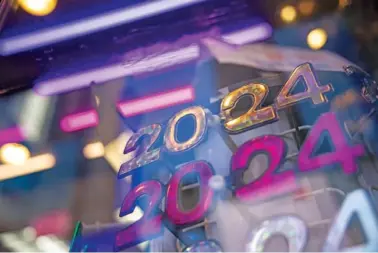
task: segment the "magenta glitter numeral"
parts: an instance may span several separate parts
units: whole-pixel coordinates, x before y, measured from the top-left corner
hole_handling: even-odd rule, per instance
[[[359,157],[363,156],[365,152],[362,144],[353,145],[349,144],[346,136],[334,113],[325,113],[320,116],[309,133],[301,148],[298,158],[298,162],[299,170],[304,171],[310,171],[323,168],[324,167],[336,164],[340,164],[345,174],[355,173],[358,169],[356,160]],[[329,137],[333,144],[334,151],[329,152],[313,156],[313,154],[316,149],[318,144],[321,144],[322,139],[326,130],[329,134]]]
[[[267,170],[258,179],[235,190],[236,197],[242,201],[256,200],[257,199],[266,198],[291,191],[297,188],[297,184],[295,180],[295,175],[293,170],[276,173],[276,170],[279,169],[283,162],[287,151],[286,144],[284,140],[277,136],[271,135],[266,135],[248,141],[241,146],[235,153],[232,158],[231,168],[233,172],[240,170],[247,170],[250,161],[255,155],[263,153],[267,155],[269,160]]]
[[[194,161],[181,165],[177,172],[172,177],[167,190],[166,213],[169,219],[176,225],[183,225],[193,223],[198,221],[204,218],[211,205],[213,197],[213,192],[208,183],[210,179],[213,175],[213,170],[207,162],[203,161]],[[195,207],[188,211],[183,211],[180,207],[179,200],[180,202],[180,185],[182,178],[189,174],[194,173],[198,175],[200,187],[200,197],[199,201]]]
[[[142,242],[159,236],[163,233],[162,214],[158,207],[163,197],[163,188],[160,182],[153,180],[141,183],[128,193],[125,198],[122,205],[119,216],[122,217],[132,213],[136,206],[136,200],[144,195],[148,200],[148,205],[142,217],[136,222],[119,232],[116,237],[115,246],[115,250],[118,251],[138,244]]]

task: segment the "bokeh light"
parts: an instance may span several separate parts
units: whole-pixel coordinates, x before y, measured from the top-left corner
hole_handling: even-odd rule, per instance
[[[90,159],[94,159],[102,157],[105,153],[105,149],[102,143],[100,142],[94,142],[96,143],[91,143],[85,146],[83,150],[83,154],[85,158]]]
[[[301,0],[298,5],[298,9],[301,14],[305,16],[308,16],[312,14],[315,8],[315,1],[313,0]]]
[[[44,16],[49,14],[54,11],[57,5],[57,0],[18,0],[19,5],[27,12],[33,15],[38,16]]]
[[[339,0],[339,7],[340,9],[344,8],[350,4],[351,2],[351,0]]]
[[[19,165],[23,165],[30,157],[30,151],[24,146],[20,144],[16,143],[10,143],[3,145],[0,149],[0,159],[4,164]]]
[[[290,6],[292,5],[289,5],[285,6],[281,9],[280,14],[281,19],[285,22],[288,23],[294,22],[297,16],[297,12],[295,8],[296,7]]]
[[[35,167],[44,168],[51,168],[55,166],[56,162],[55,156],[52,154],[44,154],[37,156],[33,157],[34,161],[37,161],[38,165]]]
[[[310,48],[314,50],[316,50],[320,49],[326,44],[328,35],[327,36],[327,32],[323,29],[319,28],[317,28],[313,30],[309,32],[309,33],[307,36],[307,43]]]
[[[100,104],[100,100],[98,96],[95,96],[95,101],[97,106],[101,105]]]

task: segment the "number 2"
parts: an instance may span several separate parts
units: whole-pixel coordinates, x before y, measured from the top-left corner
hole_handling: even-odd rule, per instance
[[[260,83],[253,83],[244,86],[230,93],[222,100],[221,107],[222,116],[224,121],[224,126],[227,131],[232,134],[236,134],[249,129],[257,127],[264,123],[272,122],[278,119],[277,113],[273,107],[269,106],[258,109],[266,98],[269,91],[269,89],[267,85]],[[234,119],[231,115],[234,108],[242,97],[247,95],[252,96],[253,100],[253,105],[246,113]]]
[[[166,218],[158,207],[164,196],[163,186],[159,181],[153,180],[147,181],[140,184],[131,190],[126,196],[123,202],[120,213],[120,217],[130,214],[136,206],[136,202],[140,197],[145,196],[148,198],[148,205],[142,218],[118,233],[116,237],[115,248],[118,251],[138,244],[144,241],[160,236],[163,232],[163,223],[170,232],[179,238],[184,242],[192,241],[184,233],[176,229],[176,226],[181,226],[196,222],[204,218],[211,206],[213,198],[213,192],[208,185],[208,181],[213,175],[213,171],[211,167],[207,162],[201,161],[195,161],[181,165],[178,170],[172,177],[168,185],[166,196]],[[194,208],[188,211],[182,210],[180,206],[179,190],[183,177],[194,172],[198,177],[201,192],[199,201]]]
[[[143,136],[148,135],[151,137],[146,145],[141,146],[142,150],[142,154],[137,154],[134,158],[122,164],[118,173],[118,178],[120,179],[125,177],[131,174],[134,170],[151,163],[160,159],[160,148],[155,149],[153,150],[149,150],[154,143],[155,143],[159,136],[162,128],[159,124],[151,124],[153,125],[139,129],[137,133],[133,134],[127,143],[124,150],[124,154],[134,151],[137,147],[138,140],[140,140]]]
[[[277,109],[282,109],[300,101],[310,98],[315,105],[327,102],[327,100],[323,93],[328,92],[332,90],[332,86],[329,84],[322,86],[320,86],[315,74],[313,68],[310,63],[304,63],[306,64],[299,65],[291,74],[289,78],[276,98],[276,105]],[[306,87],[305,91],[290,95],[289,93],[293,90],[298,83],[300,78],[303,78]]]
[[[259,199],[273,196],[279,193],[284,193],[293,190],[297,187],[294,171],[290,170],[277,173],[275,172],[282,164],[287,152],[286,143],[280,137],[272,135],[265,135],[246,142],[240,147],[232,157],[231,168],[233,172],[240,170],[244,170],[248,168],[249,162],[255,155],[263,153],[267,154],[269,158],[269,166],[265,173],[253,182],[236,189],[235,192],[236,197],[243,201],[247,201],[253,199]]]
[[[130,191],[126,196],[123,202],[120,213],[120,217],[122,217],[132,213],[136,206],[136,202],[140,197],[145,196],[148,198],[148,205],[142,218],[125,229],[117,233],[115,245],[116,252],[117,251],[136,245],[146,240],[154,238],[162,234],[163,232],[162,220],[163,216],[158,207],[163,197],[163,188],[160,182],[154,180],[147,181],[140,184]]]

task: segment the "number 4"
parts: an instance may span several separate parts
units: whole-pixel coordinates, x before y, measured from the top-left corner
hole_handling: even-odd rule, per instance
[[[310,98],[314,104],[320,104],[328,101],[327,100],[323,93],[328,92],[332,90],[332,86],[329,84],[322,86],[320,86],[318,81],[315,75],[313,68],[310,63],[305,63],[298,66],[291,74],[289,78],[283,87],[276,99],[276,105],[278,109],[282,109],[300,101]],[[295,87],[298,83],[301,77],[302,78],[306,87],[305,91],[294,94],[289,94]]]
[[[355,173],[358,169],[357,163],[357,159],[365,154],[364,146],[360,144],[349,144],[343,130],[334,113],[325,113],[320,116],[308,134],[306,139],[302,146],[298,156],[298,166],[300,171],[313,171],[337,164],[340,164],[345,174]],[[315,155],[314,153],[322,142],[326,136],[325,133],[328,133],[330,141],[332,142],[334,150],[326,153]]]
[[[346,249],[342,249],[342,251],[355,252],[373,252],[378,250],[378,227],[376,214],[370,202],[369,197],[363,189],[359,189],[347,195],[344,201],[339,212],[330,229],[324,246],[323,247],[323,251],[328,252],[335,252],[340,251],[340,247],[346,230],[351,221],[353,214],[357,214],[361,224],[362,229],[366,239],[366,243],[361,245],[354,246]]]

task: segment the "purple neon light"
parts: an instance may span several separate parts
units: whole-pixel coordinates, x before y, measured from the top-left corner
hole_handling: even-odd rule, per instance
[[[113,11],[71,22],[61,25],[38,30],[25,34],[18,35],[13,37],[0,39],[0,55],[9,55],[29,50],[66,40],[107,29],[124,24],[128,23],[148,17],[178,9],[205,1],[203,0],[159,0],[157,1],[149,1],[143,4],[138,4],[131,7],[130,6]]]
[[[89,87],[92,82],[97,83],[103,83],[107,81],[122,77],[156,71],[165,68],[171,67],[175,65],[191,61],[200,57],[200,50],[199,41],[175,50],[168,51],[158,55],[150,57],[145,57],[141,60],[137,62],[133,61],[114,63],[107,66],[77,73],[65,76],[36,82],[34,90],[41,95],[52,95],[79,89]],[[241,45],[266,39],[272,35],[272,27],[267,23],[260,23],[260,24],[227,34],[221,36],[221,39],[228,43],[236,45]]]

